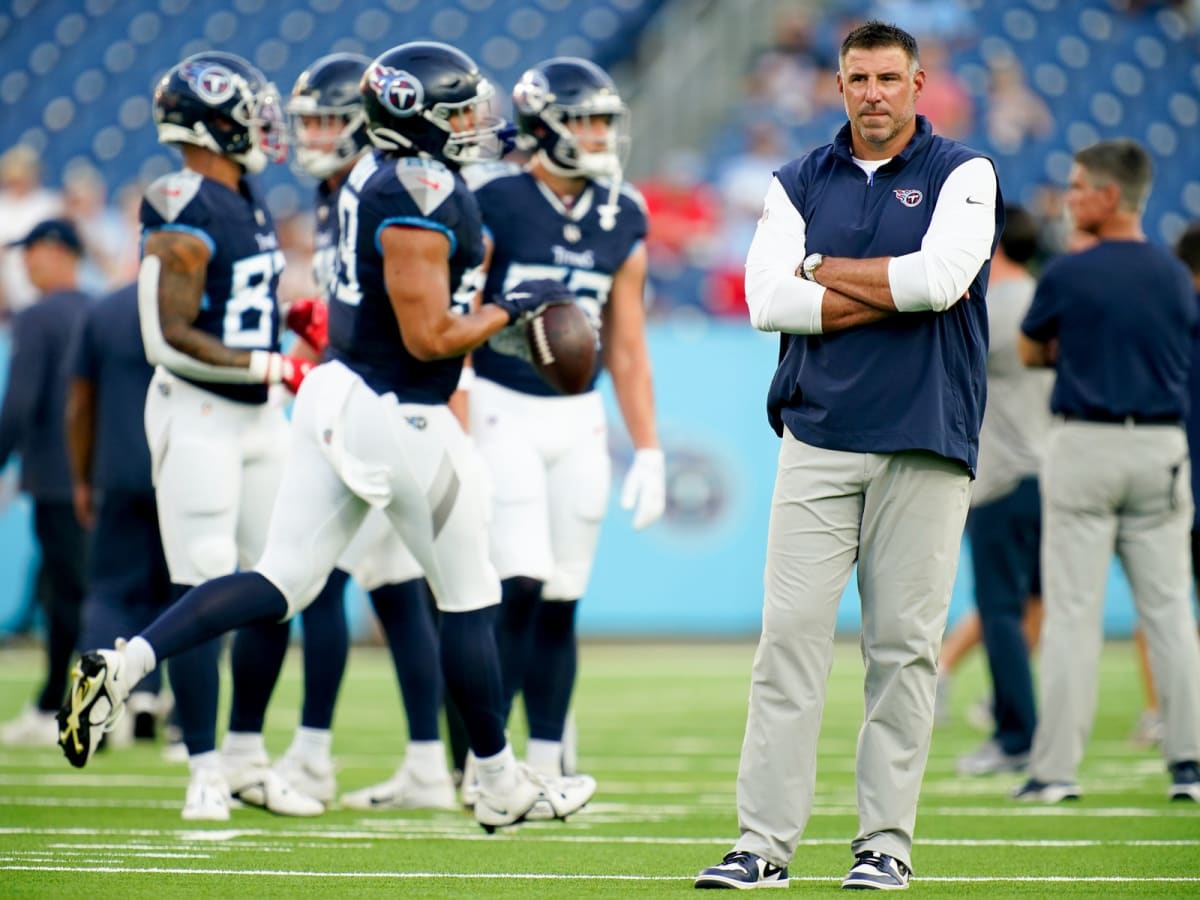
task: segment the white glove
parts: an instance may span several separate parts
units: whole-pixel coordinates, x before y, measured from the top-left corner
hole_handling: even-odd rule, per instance
[[[621,507],[627,510],[634,509],[633,528],[640,530],[652,524],[660,518],[665,508],[665,464],[663,451],[658,448],[642,448],[635,451],[632,463],[624,481],[621,496]]]

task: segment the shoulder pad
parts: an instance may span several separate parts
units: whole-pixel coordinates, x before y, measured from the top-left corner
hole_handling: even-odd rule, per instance
[[[647,213],[646,203],[640,190],[628,181],[622,181],[618,192],[619,196],[633,203],[645,214]],[[607,177],[601,177],[592,179],[600,197],[606,201],[612,186],[612,179]]]
[[[468,187],[474,191],[497,179],[516,175],[521,172],[520,166],[510,162],[495,161],[471,164],[465,167],[461,173]]]
[[[395,170],[397,178],[423,215],[428,215],[453,195],[455,188],[455,175],[445,166],[438,161],[409,157],[398,159]]]
[[[203,176],[186,168],[163,176],[154,181],[146,191],[145,198],[166,223],[173,222],[199,191],[203,181]]]

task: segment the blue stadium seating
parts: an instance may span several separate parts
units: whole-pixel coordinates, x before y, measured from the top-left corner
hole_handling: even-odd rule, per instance
[[[82,157],[103,169],[114,191],[129,180],[154,176],[177,165],[174,156],[157,144],[148,102],[155,80],[180,57],[204,48],[236,52],[257,63],[285,94],[303,67],[318,56],[337,50],[375,55],[406,40],[433,39],[454,43],[473,55],[504,94],[527,66],[555,54],[585,55],[606,66],[626,55],[636,33],[663,0],[288,0],[139,0],[12,0],[0,17],[0,151],[20,139],[42,152],[48,182],[55,183],[67,164]],[[307,188],[280,166],[263,177],[274,208],[282,212],[307,202]]]
[[[1129,136],[1145,144],[1155,159],[1156,177],[1144,220],[1151,238],[1171,243],[1189,220],[1200,219],[1200,39],[1176,12],[1153,4],[1138,14],[1119,10],[1108,0],[961,0],[974,17],[977,41],[951,52],[951,66],[971,89],[980,108],[985,101],[988,59],[1001,54],[1017,58],[1023,65],[1030,85],[1046,101],[1057,124],[1049,137],[1030,141],[1013,153],[992,147],[977,115],[975,132],[965,139],[994,157],[1007,199],[1027,203],[1038,185],[1064,181],[1073,151],[1095,140]],[[788,130],[793,153],[829,140],[845,116],[837,111]],[[715,138],[708,154],[714,164],[739,149],[741,136],[736,126]],[[843,7],[860,13],[870,6],[854,0],[843,0]]]

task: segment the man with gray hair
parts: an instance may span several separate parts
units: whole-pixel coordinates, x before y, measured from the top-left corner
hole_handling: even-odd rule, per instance
[[[1163,750],[1172,778],[1170,798],[1200,800],[1200,651],[1192,609],[1189,536],[1193,508],[1188,447],[1183,423],[1188,404],[1188,379],[1197,313],[1187,269],[1166,249],[1147,242],[1141,218],[1152,177],[1150,157],[1136,141],[1102,141],[1076,153],[1065,200],[1076,228],[1099,239],[1091,249],[1057,259],[1046,267],[1022,327],[1019,350],[1026,366],[1054,366],[1057,376],[1050,407],[1062,419],[1050,436],[1043,476],[1043,564],[1044,613],[1039,721],[1032,746],[1028,780],[1012,793],[1016,799],[1056,803],[1082,795],[1075,779],[1094,718],[1104,594],[1111,556],[1115,548],[1131,583],[1136,609],[1146,635],[1165,722]]]

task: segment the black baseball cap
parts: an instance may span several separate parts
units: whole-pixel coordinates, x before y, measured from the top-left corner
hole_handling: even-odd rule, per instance
[[[42,241],[52,241],[61,244],[78,256],[83,256],[83,245],[74,226],[68,221],[64,219],[50,219],[37,224],[23,239],[10,243],[9,247],[27,247]]]

